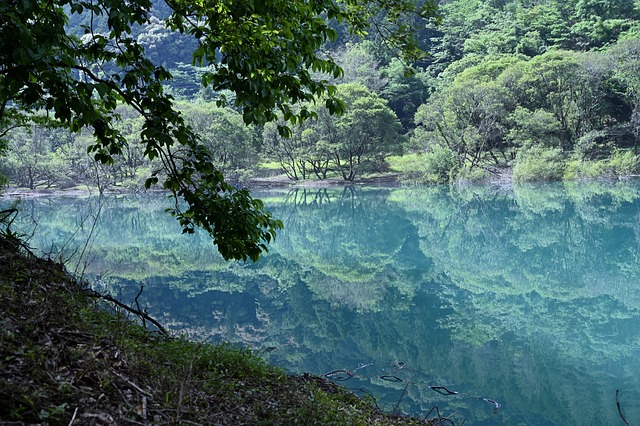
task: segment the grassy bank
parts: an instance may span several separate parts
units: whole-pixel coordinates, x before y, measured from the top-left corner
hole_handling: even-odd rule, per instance
[[[449,421],[429,421],[389,415],[325,379],[309,375],[291,376],[266,363],[248,351],[223,345],[216,346],[183,340],[147,330],[130,317],[138,317],[106,300],[69,276],[59,264],[33,256],[14,239],[0,236],[0,424],[91,424],[112,425],[135,424],[427,424],[453,424]]]

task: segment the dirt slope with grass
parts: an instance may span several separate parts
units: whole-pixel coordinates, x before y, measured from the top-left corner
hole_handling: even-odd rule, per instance
[[[60,265],[32,256],[17,239],[0,237],[0,424],[102,425],[151,424],[218,425],[266,424],[270,425],[315,424],[351,425],[356,424],[453,424],[445,419],[428,421],[387,415],[343,389],[324,379],[310,375],[290,376],[264,362],[249,352],[223,345],[215,346],[192,342],[149,331],[129,318],[130,314],[69,277]]]

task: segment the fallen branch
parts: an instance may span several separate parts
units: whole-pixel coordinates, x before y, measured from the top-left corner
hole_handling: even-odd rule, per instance
[[[114,370],[113,373],[114,374],[118,377],[136,390],[144,395],[148,396],[149,398],[153,399],[153,395],[147,391],[146,391],[127,378],[121,374]]]
[[[410,382],[407,382],[400,397],[397,402],[393,409],[392,415],[395,415],[400,404],[406,393],[409,383]]]
[[[136,315],[142,319],[144,324],[144,320],[147,320],[153,324],[158,330],[161,334],[165,336],[169,336],[169,334],[166,330],[158,321],[154,319],[145,312],[141,311],[142,310],[132,308],[126,305],[114,298],[108,295],[104,295],[94,291],[91,294],[92,297],[106,300],[113,303],[122,308]]]
[[[140,307],[139,302],[138,300],[143,291],[144,286],[142,285],[140,286],[140,290],[138,293],[135,298],[135,301],[138,312],[143,312],[141,308]],[[146,324],[145,319],[146,318],[142,317],[143,325],[144,328],[146,328]],[[144,313],[146,314],[146,310]]]
[[[619,393],[619,389],[617,389],[616,392],[616,403],[618,410],[620,416],[623,421],[627,426],[631,426],[631,424],[627,421],[622,412],[621,407],[621,406],[618,399]]]

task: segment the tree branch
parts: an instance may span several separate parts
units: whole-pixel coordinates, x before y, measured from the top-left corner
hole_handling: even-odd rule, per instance
[[[138,309],[134,309],[126,305],[114,298],[108,295],[104,295],[99,293],[95,291],[91,291],[91,296],[98,299],[103,299],[113,303],[118,306],[136,315],[142,319],[147,320],[153,324],[158,330],[161,334],[165,336],[169,336],[169,334],[166,330],[158,321],[154,319],[145,312]]]

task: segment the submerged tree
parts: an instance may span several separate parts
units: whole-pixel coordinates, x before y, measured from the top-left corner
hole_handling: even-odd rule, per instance
[[[184,232],[191,233],[197,225],[209,232],[224,258],[256,259],[281,226],[247,190],[237,188],[227,182],[212,160],[212,156],[174,106],[172,98],[162,87],[172,77],[166,69],[152,62],[145,53],[143,44],[134,37],[135,27],[152,24],[152,0],[4,0],[0,5],[0,136],[13,126],[43,115],[72,131],[89,128],[96,140],[88,149],[98,163],[113,163],[113,157],[122,153],[128,142],[114,124],[118,121],[117,106],[124,102],[144,117],[139,141],[147,158],[161,160],[163,166],[162,185],[174,195],[177,204],[170,211],[180,221]],[[325,18],[348,24],[354,34],[365,35],[373,18],[380,20],[373,26],[399,48],[408,61],[415,59],[419,54],[408,17],[415,13],[426,19],[435,17],[435,2],[428,1],[421,8],[406,0],[322,0],[310,2],[304,0],[238,1],[226,0],[166,0],[157,3],[171,11],[164,23],[169,30],[189,36],[198,42],[192,58],[195,66],[211,66],[203,75],[202,83],[217,92],[228,90],[235,94],[234,105],[240,109],[245,123],[261,124],[281,118],[287,123],[296,124],[314,114],[307,109],[293,110],[293,104],[323,96],[325,107],[336,114],[345,108],[327,80],[313,79],[314,71],[337,76],[343,72],[334,61],[317,53],[323,42],[336,39],[336,32],[328,24]],[[85,15],[84,35],[78,37],[67,32],[68,16]],[[148,187],[158,184],[161,175],[153,172],[144,184]],[[291,131],[282,124],[278,130],[284,135]],[[218,105],[223,107],[228,100],[220,95]]]

